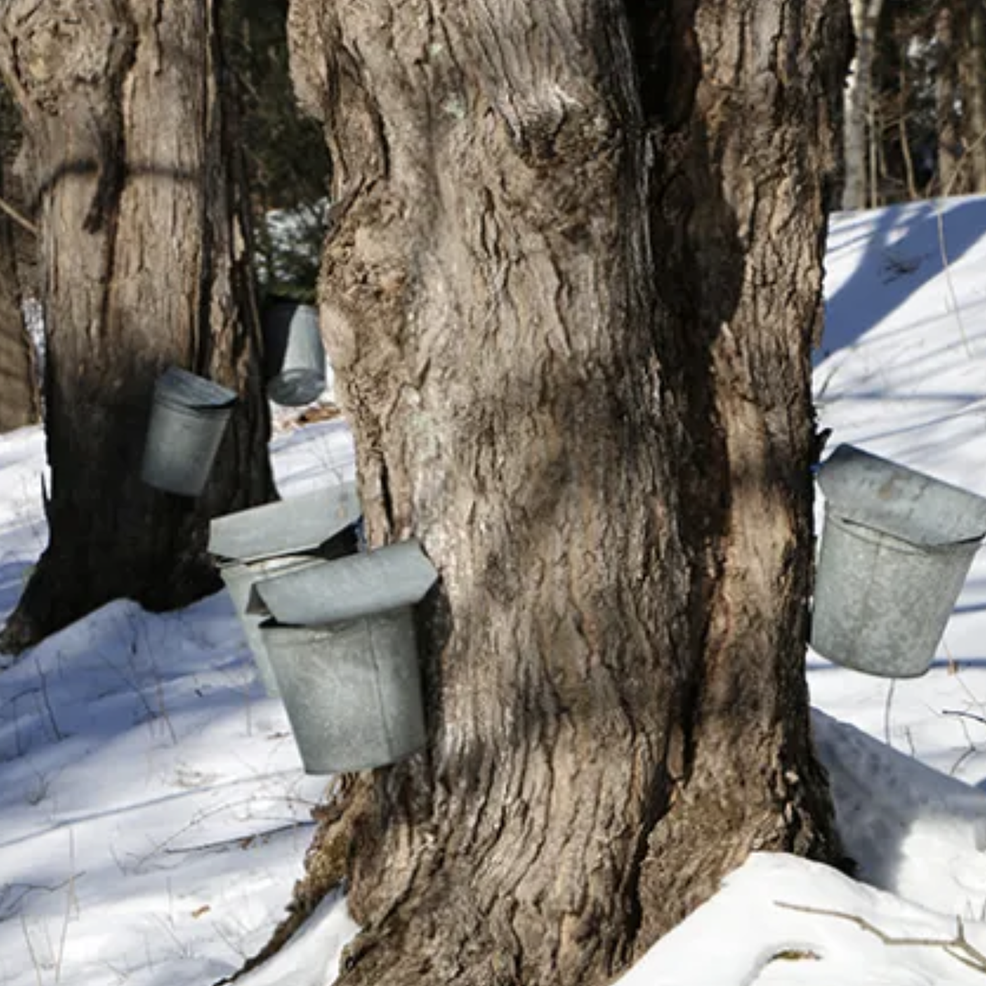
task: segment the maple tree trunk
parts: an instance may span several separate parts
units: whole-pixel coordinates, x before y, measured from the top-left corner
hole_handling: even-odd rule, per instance
[[[962,125],[964,154],[969,160],[963,163],[966,191],[981,193],[986,191],[986,12],[982,0],[966,0],[959,71],[962,91]]]
[[[32,344],[26,328],[21,305],[22,298],[16,258],[15,232],[11,218],[0,210],[0,433],[36,422],[39,416],[39,400]],[[0,86],[0,197],[6,201],[11,198],[8,166],[16,139],[8,124],[15,113],[7,94]]]
[[[935,83],[936,87],[936,107],[938,190],[942,195],[959,194],[963,188],[958,184],[960,172],[961,142],[957,106],[958,59],[957,52],[955,0],[939,0],[935,23],[936,59]]]
[[[13,261],[9,231],[0,219],[0,433],[9,431],[31,424],[37,420],[37,399],[31,343],[24,326],[17,289],[16,271]]]
[[[5,632],[2,647],[17,650],[117,596],[129,596],[154,609],[182,605],[219,585],[204,551],[208,517],[264,501],[273,493],[266,445],[270,421],[257,366],[258,331],[236,148],[226,105],[216,1],[180,0],[164,5],[148,0],[55,0],[44,4],[13,0],[0,9],[0,66],[23,117],[25,146],[21,170],[39,204],[47,350],[45,393],[48,455],[52,470],[48,546]],[[152,490],[138,478],[155,378],[171,363],[234,388],[241,396],[205,492],[195,501]]]
[[[418,613],[430,737],[425,754],[349,781],[340,811],[330,811],[309,862],[310,875],[346,870],[349,908],[363,929],[348,951],[340,984],[588,984],[608,981],[715,889],[721,876],[758,848],[840,859],[827,783],[811,749],[804,665],[812,559],[812,464],[816,455],[809,354],[820,327],[825,206],[835,162],[835,112],[846,67],[848,13],[834,0],[622,4],[614,0],[430,4],[345,0],[293,0],[289,20],[295,86],[305,106],[323,119],[333,163],[333,200],[321,280],[321,313],[344,407],[356,434],[362,499],[372,544],[417,537],[441,574],[440,586]]]
[[[39,416],[38,393],[32,344],[26,328],[21,306],[21,297],[10,221],[0,217],[0,432],[10,431],[36,422]],[[0,180],[0,196],[4,185]]]

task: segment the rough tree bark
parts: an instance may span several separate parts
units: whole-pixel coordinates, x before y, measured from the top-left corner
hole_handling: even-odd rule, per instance
[[[872,78],[876,36],[883,0],[851,0],[851,13],[856,42],[855,52],[845,87],[844,141],[845,181],[843,189],[842,208],[848,210],[863,209],[873,204],[870,194],[874,187],[876,174],[870,163],[870,148],[876,137],[870,133],[872,112]]]
[[[939,0],[935,21],[936,63],[935,83],[936,91],[937,154],[938,186],[940,194],[960,194],[963,190],[959,184],[961,149],[958,109],[958,45],[956,35],[957,20],[955,8],[957,0]]]
[[[986,192],[986,9],[982,0],[966,0],[964,12],[963,29],[959,71],[962,93],[962,127],[964,155],[968,160],[962,164],[967,176],[965,184],[967,192]]]
[[[36,422],[39,417],[39,400],[31,340],[28,335],[21,308],[21,293],[16,259],[15,234],[11,218],[0,212],[0,432],[5,432]],[[6,92],[0,86],[0,198],[9,199],[8,165],[16,136],[7,124],[14,111]]]
[[[440,587],[419,614],[430,732],[427,752],[348,783],[345,804],[330,813],[309,864],[329,883],[342,856],[351,911],[363,930],[347,952],[340,984],[593,984],[609,980],[715,889],[721,876],[758,848],[840,859],[827,784],[811,749],[804,661],[811,568],[811,466],[816,454],[808,354],[819,328],[824,213],[849,36],[848,14],[837,0],[483,2],[295,0],[289,13],[296,87],[305,105],[323,118],[333,161],[333,207],[321,281],[322,322],[357,441],[361,489],[372,543],[417,536],[441,573]]]
[[[223,96],[223,66],[217,27],[217,1],[179,0],[163,4],[150,0],[52,0],[11,0],[0,8],[0,65],[23,116],[26,143],[22,169],[40,206],[47,341],[46,426],[52,485],[48,512],[51,540],[3,636],[6,649],[22,648],[114,597],[128,596],[154,609],[181,605],[218,586],[203,550],[208,517],[268,499],[273,491],[266,448],[270,423],[258,376],[256,315],[234,138]],[[154,379],[167,364],[176,364],[231,386],[242,395],[205,493],[195,502],[152,490],[138,479]]]
[[[0,215],[0,433],[35,423],[39,417],[38,393],[32,344],[23,318],[13,236],[10,220]],[[0,195],[3,195],[3,182],[0,174]]]

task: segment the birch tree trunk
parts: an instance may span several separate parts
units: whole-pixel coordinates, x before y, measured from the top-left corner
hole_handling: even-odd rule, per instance
[[[820,327],[824,202],[835,163],[833,118],[845,71],[849,24],[836,0],[631,4],[610,0],[546,0],[542,3],[295,0],[289,13],[296,87],[305,105],[323,119],[333,162],[333,207],[321,278],[321,311],[345,409],[356,432],[363,503],[372,544],[418,537],[442,576],[419,621],[429,720],[428,751],[393,767],[350,780],[346,805],[330,813],[309,864],[326,875],[343,859],[351,912],[363,930],[347,953],[340,984],[593,984],[609,981],[709,894],[754,848],[840,859],[826,780],[811,750],[804,662],[812,558],[811,467],[816,452],[808,354]]]
[[[864,209],[871,205],[876,175],[870,164],[869,124],[872,117],[872,76],[876,34],[883,0],[850,0],[853,29],[856,37],[856,47],[845,88],[844,136],[845,180],[841,207],[846,210]]]
[[[7,651],[21,648],[115,597],[128,596],[154,609],[182,605],[218,586],[203,549],[209,516],[263,501],[273,492],[266,447],[270,423],[258,373],[256,316],[234,136],[222,95],[223,72],[215,1],[177,0],[163,5],[152,0],[49,0],[11,0],[0,8],[0,65],[23,117],[26,143],[22,170],[39,205],[47,335],[46,430],[52,477],[49,544],[0,643]],[[156,491],[141,483],[139,472],[154,380],[167,364],[176,364],[236,389],[241,397],[205,493],[196,502]]]

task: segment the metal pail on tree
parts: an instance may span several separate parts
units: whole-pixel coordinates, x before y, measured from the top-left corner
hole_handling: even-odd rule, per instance
[[[358,520],[361,512],[356,484],[345,483],[213,519],[210,525],[209,550],[219,566],[221,576],[232,600],[267,694],[275,697],[280,693],[259,628],[264,617],[247,611],[252,586],[256,580],[322,563],[328,559],[339,557],[355,548],[341,534]]]
[[[197,497],[204,488],[237,398],[235,392],[180,368],[170,366],[156,381],[142,464],[142,478],[145,483],[161,490],[190,497]]]
[[[426,740],[413,609],[436,581],[437,573],[414,540],[258,581],[253,586],[249,611],[271,617],[260,629],[306,771],[315,774],[380,767],[410,755],[422,747]]]
[[[277,677],[280,691],[307,774],[321,774],[368,769],[391,764],[419,750],[427,741],[418,666],[413,608],[404,608],[323,626],[282,626],[271,620],[261,624],[261,632]]]
[[[825,520],[818,560],[812,617],[811,647],[835,663],[876,675],[899,678],[916,677],[927,671],[981,541],[986,533],[986,499],[847,445],[839,446],[819,470],[818,482],[826,497]]]
[[[317,399],[326,387],[326,358],[320,331],[318,311],[315,307],[286,301],[273,304],[264,312],[263,323],[267,393],[272,401],[285,406],[303,406]]]

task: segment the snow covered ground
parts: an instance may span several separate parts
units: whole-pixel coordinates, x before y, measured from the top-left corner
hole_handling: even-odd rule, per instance
[[[230,601],[223,593],[180,612],[153,616],[119,600],[43,643],[0,674],[0,986],[203,986],[231,973],[263,945],[283,910],[313,831],[308,810],[324,796],[327,779],[304,776],[283,709],[261,691]],[[831,772],[841,829],[862,880],[793,858],[758,854],[728,879],[720,893],[668,936],[620,981],[625,986],[982,983],[986,965],[986,717],[986,552],[979,552],[929,674],[897,683],[849,671],[810,654],[809,671],[819,749]],[[827,287],[829,326],[814,376],[822,426],[834,429],[829,448],[846,441],[986,496],[986,198],[951,199],[940,213],[933,203],[837,217],[829,239]],[[0,618],[10,611],[45,539],[40,480],[44,467],[43,435],[36,427],[0,437]],[[286,497],[353,477],[353,448],[343,422],[330,420],[279,433],[272,446],[279,487]],[[332,981],[339,948],[355,930],[342,901],[329,900],[282,955],[241,980],[245,986],[321,986]]]

